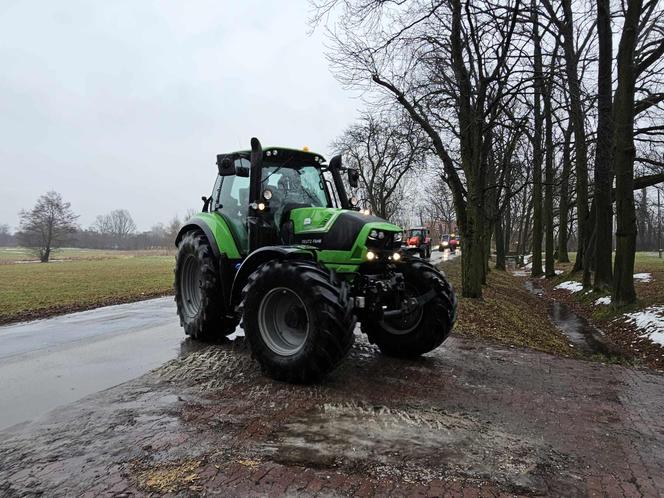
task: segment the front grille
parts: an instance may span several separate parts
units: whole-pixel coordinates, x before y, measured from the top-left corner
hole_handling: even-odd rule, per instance
[[[372,239],[367,237],[366,244],[368,248],[379,250],[392,250],[397,249],[401,246],[401,242],[394,242],[394,232],[384,232],[386,236],[382,239]]]

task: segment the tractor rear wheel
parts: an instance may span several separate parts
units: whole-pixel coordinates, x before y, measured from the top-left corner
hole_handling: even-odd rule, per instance
[[[243,300],[243,327],[253,355],[258,361],[264,373],[273,379],[290,382],[307,383],[319,380],[334,369],[346,356],[354,340],[353,332],[356,321],[348,294],[348,285],[343,281],[338,281],[326,269],[310,261],[277,261],[262,264],[250,277],[242,292]]]
[[[407,298],[426,298],[425,304],[418,306],[409,313],[404,314],[397,318],[385,318],[379,321],[366,321],[361,324],[363,332],[367,334],[369,340],[380,348],[381,352],[389,356],[409,358],[419,356],[436,348],[448,337],[454,324],[456,308],[456,299],[453,289],[443,274],[430,264],[420,260],[414,260],[403,263],[398,270],[404,276]]]
[[[238,324],[237,320],[226,316],[222,291],[216,262],[209,242],[203,232],[199,230],[193,230],[185,234],[178,246],[175,269],[175,299],[180,322],[184,329],[186,334],[197,340],[213,340],[231,334]]]

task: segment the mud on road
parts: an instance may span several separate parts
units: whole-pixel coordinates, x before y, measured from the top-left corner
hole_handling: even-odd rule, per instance
[[[557,357],[531,351],[506,348],[452,337],[436,352],[413,362],[384,358],[359,335],[349,359],[320,386],[296,386],[274,382],[261,376],[242,339],[192,350],[143,377],[89,397],[30,424],[0,433],[0,496],[58,495],[123,496],[169,493],[178,495],[261,496],[423,495],[492,496],[503,494],[576,496],[594,493],[652,497],[664,492],[664,377],[645,371]]]

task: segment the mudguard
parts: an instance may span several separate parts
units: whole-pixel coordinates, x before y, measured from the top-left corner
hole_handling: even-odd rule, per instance
[[[233,283],[231,294],[231,306],[238,304],[241,298],[241,292],[249,276],[262,264],[275,259],[281,260],[290,259],[304,259],[316,261],[316,251],[310,248],[303,246],[265,246],[251,253],[242,263],[236,273]]]
[[[197,228],[203,231],[211,245],[215,258],[219,258],[222,253],[229,259],[241,259],[242,257],[237,243],[227,223],[221,215],[217,213],[199,213],[188,221],[180,230],[175,241],[175,245],[178,246],[184,234],[193,229]]]

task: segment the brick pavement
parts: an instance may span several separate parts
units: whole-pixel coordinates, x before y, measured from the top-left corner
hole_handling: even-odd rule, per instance
[[[195,351],[147,375],[58,410],[37,421],[0,433],[0,496],[140,496],[159,493],[186,496],[517,496],[659,496],[664,494],[664,376],[649,371],[562,358],[533,351],[507,348],[453,337],[441,349],[414,362],[383,357],[359,337],[350,357],[322,386],[294,386],[273,382],[260,376],[242,341]]]

